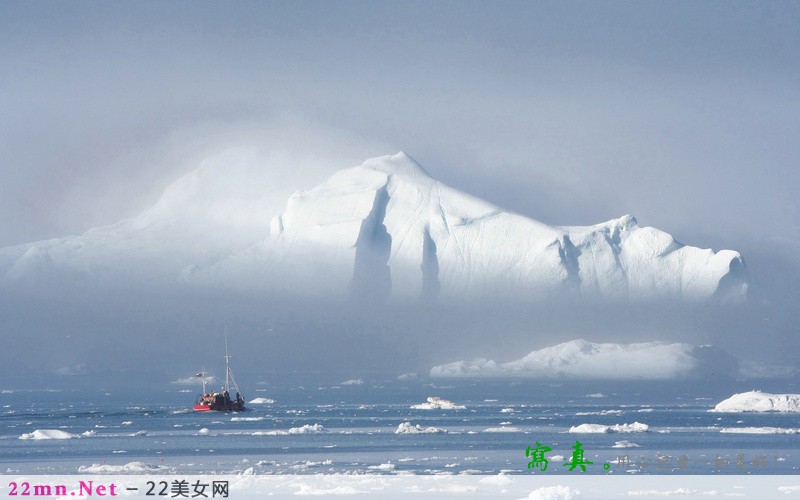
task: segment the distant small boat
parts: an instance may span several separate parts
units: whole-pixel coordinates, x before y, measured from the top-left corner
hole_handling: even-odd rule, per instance
[[[202,378],[203,388],[203,393],[197,397],[196,401],[193,407],[194,411],[202,412],[213,411],[243,411],[245,402],[237,384],[230,365],[230,357],[228,354],[227,341],[226,339],[225,348],[226,376],[225,385],[220,392],[215,392],[209,393],[207,390],[207,381],[205,377],[206,373],[202,371],[196,374],[196,376]],[[236,392],[235,399],[232,399],[230,395],[230,385],[232,382]]]

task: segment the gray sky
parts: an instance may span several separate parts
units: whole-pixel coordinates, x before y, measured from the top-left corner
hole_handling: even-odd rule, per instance
[[[168,182],[196,165],[208,143],[277,143],[286,150],[316,147],[323,158],[338,142],[309,139],[320,133],[349,144],[348,155],[331,154],[331,170],[360,162],[365,155],[407,151],[442,181],[547,222],[565,224],[593,223],[631,212],[645,224],[663,228],[690,244],[747,249],[756,244],[799,244],[796,191],[799,183],[800,135],[800,2],[505,2],[488,6],[483,2],[432,2],[152,3],[3,3],[0,7],[0,149],[0,244],[7,245],[77,232],[135,214],[154,200]],[[270,133],[290,125],[295,132],[291,140]]]
[[[326,163],[330,171],[360,163],[368,157],[406,150],[440,181],[553,225],[593,224],[632,212],[642,224],[655,226],[694,246],[737,249],[745,255],[758,293],[744,321],[714,322],[715,331],[737,330],[743,349],[780,337],[771,351],[787,353],[798,346],[796,301],[800,299],[800,218],[796,193],[800,187],[800,2],[384,2],[4,2],[0,9],[0,246],[77,233],[136,214],[154,202],[167,184],[222,148],[248,146]],[[326,177],[312,168],[306,188],[319,183]]]

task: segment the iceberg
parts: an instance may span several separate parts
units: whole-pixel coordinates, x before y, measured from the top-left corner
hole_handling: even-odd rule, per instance
[[[505,378],[558,379],[653,380],[692,379],[709,377],[746,378],[750,376],[783,376],[787,371],[777,368],[771,372],[765,367],[754,374],[752,370],[753,363],[743,361],[714,346],[697,346],[683,343],[652,342],[627,344],[609,343],[596,343],[579,339],[534,351],[519,360],[502,363],[482,358],[460,361],[434,366],[429,373],[432,378]]]
[[[732,413],[745,412],[785,412],[796,413],[800,412],[800,394],[772,394],[759,391],[752,391],[736,394],[716,405],[710,412],[728,412]]]
[[[309,295],[354,293],[379,298],[442,298],[476,299],[488,297],[530,301],[567,295],[640,302],[668,299],[690,301],[745,299],[750,278],[738,251],[702,249],[681,244],[665,231],[641,226],[631,214],[590,226],[552,226],[505,209],[440,183],[404,152],[370,159],[358,166],[338,171],[324,182],[286,197],[286,189],[276,189],[283,171],[291,171],[292,165],[273,164],[257,165],[246,153],[232,151],[204,161],[199,168],[170,184],[155,204],[137,216],[75,236],[0,248],[0,285],[14,289],[76,283],[100,284],[121,283],[190,285],[226,289],[270,289],[280,282],[280,290]]]

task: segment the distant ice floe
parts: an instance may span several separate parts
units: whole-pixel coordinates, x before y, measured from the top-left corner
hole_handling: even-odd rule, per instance
[[[268,436],[289,435],[306,434],[325,433],[329,431],[320,424],[315,424],[311,425],[304,425],[300,427],[291,428],[287,430],[257,431],[251,434],[254,436]]]
[[[18,439],[25,440],[59,440],[76,438],[80,436],[60,430],[54,429],[37,429],[30,433],[22,434]]]
[[[524,431],[519,428],[511,426],[503,426],[501,427],[492,427],[484,429],[483,432],[488,433],[520,433]]]
[[[432,410],[442,409],[449,410],[461,409],[465,409],[465,405],[457,405],[452,402],[439,397],[428,397],[426,403],[417,404],[410,407],[411,409]]]
[[[621,440],[623,441],[616,441],[614,445],[610,446],[613,448],[636,448],[641,446],[637,444],[626,440]]]
[[[260,421],[264,420],[264,416],[260,416],[256,417],[231,417],[230,421],[232,422],[245,421]]]
[[[208,428],[201,428],[198,432],[199,435],[208,435],[210,431],[209,430]]]
[[[579,490],[574,490],[567,486],[557,485],[553,486],[544,486],[530,492],[526,500],[575,500],[580,494]]]
[[[800,412],[800,394],[774,394],[757,391],[750,391],[736,394],[716,405],[710,412],[729,412],[733,413],[744,412]]]
[[[395,431],[395,434],[429,434],[444,433],[448,432],[444,429],[435,427],[424,427],[418,424],[416,425],[412,425],[411,422],[402,422]]]
[[[365,384],[363,380],[359,378],[360,379],[349,379],[339,383],[338,385],[342,385],[346,386],[351,385],[360,385]]]
[[[247,403],[252,404],[271,404],[275,403],[275,400],[268,398],[259,397],[252,400]]]
[[[800,433],[800,429],[768,427],[743,427],[741,428],[724,428],[720,429],[720,433],[745,434],[796,434]]]
[[[389,461],[388,463],[379,464],[379,465],[368,466],[369,471],[370,470],[387,471],[392,471],[397,467]]]
[[[571,427],[568,432],[571,433],[632,433],[645,432],[649,431],[649,426],[646,424],[636,422],[629,424],[617,424],[612,426],[597,424],[591,424],[587,423]]]
[[[664,380],[705,378],[710,374],[720,377],[753,379],[758,378],[784,377],[792,371],[779,367],[772,367],[741,360],[717,347],[708,345],[699,346],[683,343],[652,342],[627,344],[607,343],[596,343],[578,339],[531,352],[523,358],[503,363],[483,358],[458,361],[433,367],[429,375],[434,378],[507,378],[601,380]]]
[[[81,473],[104,474],[135,474],[137,473],[146,474],[170,471],[170,468],[162,466],[140,462],[132,462],[122,465],[96,464],[89,466],[80,466],[77,471]]]
[[[717,496],[721,493],[717,490],[709,490],[703,491],[694,489],[682,488],[678,488],[673,490],[656,490],[652,489],[646,490],[640,490],[628,491],[628,496],[644,496],[649,498],[656,496]]]
[[[91,437],[95,436],[96,432],[95,430],[88,430],[82,433],[81,432],[81,436],[86,437]]]

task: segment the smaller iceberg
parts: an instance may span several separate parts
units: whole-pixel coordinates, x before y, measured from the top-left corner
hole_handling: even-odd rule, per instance
[[[18,439],[27,440],[59,440],[77,438],[78,436],[64,431],[52,429],[38,429],[30,433],[22,434]]]
[[[757,391],[736,394],[716,405],[715,408],[708,411],[715,412],[738,413],[741,412],[777,412],[800,413],[800,394],[774,394]]]

